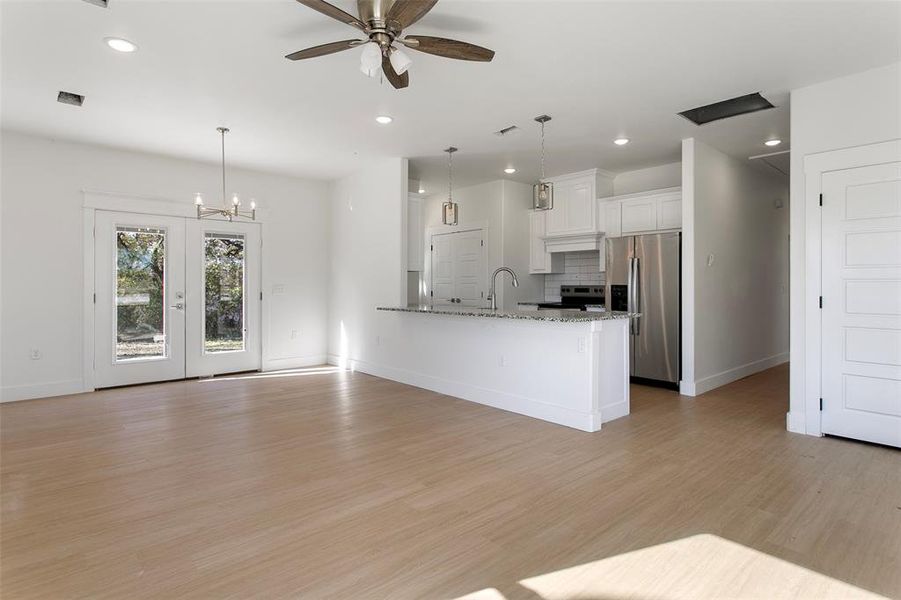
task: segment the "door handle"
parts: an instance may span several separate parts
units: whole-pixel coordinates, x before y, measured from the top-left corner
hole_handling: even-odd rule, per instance
[[[635,274],[633,277],[633,281],[635,288],[635,307],[634,312],[641,313],[641,284],[638,282],[641,281],[641,259],[636,257],[635,260]],[[641,335],[641,317],[635,317],[635,335]]]
[[[180,302],[179,302],[174,305],[170,306],[170,308],[181,310],[185,309],[184,308],[184,303]]]
[[[629,265],[627,287],[628,294],[627,297],[627,312],[635,312],[635,257],[629,257]],[[630,317],[630,335],[635,335],[635,319]]]

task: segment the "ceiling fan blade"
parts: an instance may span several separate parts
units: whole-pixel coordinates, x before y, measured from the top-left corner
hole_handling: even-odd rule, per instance
[[[461,60],[489,62],[493,59],[495,51],[468,43],[450,39],[428,36],[407,35],[402,42],[411,49],[439,56]]]
[[[342,40],[344,41],[333,42],[305,49],[286,55],[286,58],[290,60],[299,60],[317,57],[334,53],[349,49],[360,44],[360,40]]]
[[[387,22],[393,22],[398,25],[397,30],[405,29],[418,21],[435,6],[438,0],[395,0],[386,17]]]
[[[323,0],[296,0],[300,3],[308,7],[332,18],[357,28],[362,31],[366,31],[366,25],[359,19]]]
[[[409,83],[409,72],[405,71],[402,75],[397,74],[390,62],[389,56],[384,56],[382,62],[382,69],[387,79],[395,89],[402,89],[408,87]]]

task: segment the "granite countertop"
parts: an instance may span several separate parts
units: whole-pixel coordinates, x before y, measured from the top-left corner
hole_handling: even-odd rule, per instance
[[[607,320],[626,319],[640,316],[640,313],[615,312],[587,312],[563,310],[519,311],[494,310],[486,308],[437,306],[427,305],[412,305],[401,307],[377,307],[378,311],[402,312],[428,314],[505,319],[557,322],[589,322]]]

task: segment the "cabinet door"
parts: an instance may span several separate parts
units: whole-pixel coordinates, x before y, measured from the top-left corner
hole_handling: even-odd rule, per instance
[[[657,229],[657,201],[654,199],[635,199],[623,201],[622,206],[621,231],[623,234],[646,231],[652,231]]]
[[[546,217],[550,211],[534,211],[530,213],[530,273],[543,273],[547,271],[548,256],[546,252],[544,239]]]
[[[682,214],[682,208],[681,197],[676,198],[665,198],[660,200],[658,204],[658,210],[657,229],[677,229],[681,228]]]
[[[564,184],[554,184],[554,204],[551,210],[546,211],[545,230],[545,235],[557,235],[567,233],[567,216],[569,200],[569,194],[572,189]]]
[[[577,182],[569,185],[566,209],[566,228],[568,233],[590,233],[595,231],[595,200],[593,192],[593,186],[586,182]]]
[[[603,208],[605,215],[605,228],[602,230],[607,238],[612,238],[621,237],[622,233],[622,225],[621,202],[607,202]]]

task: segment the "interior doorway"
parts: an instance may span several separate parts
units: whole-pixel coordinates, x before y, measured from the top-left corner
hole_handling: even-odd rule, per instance
[[[99,388],[170,380],[260,369],[261,358],[260,319],[260,225],[98,210],[94,217],[94,385]]]

